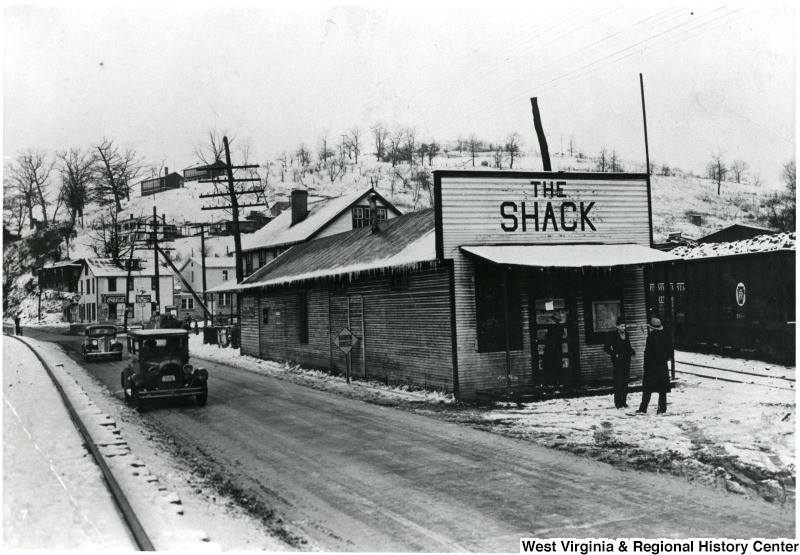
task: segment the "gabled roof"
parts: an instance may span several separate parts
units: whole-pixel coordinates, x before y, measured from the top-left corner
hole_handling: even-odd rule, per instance
[[[774,234],[778,233],[776,230],[748,224],[735,223],[727,227],[718,230],[705,236],[701,237],[697,240],[700,243],[713,243],[742,240],[751,238],[762,235]]]
[[[207,269],[217,268],[226,269],[231,269],[236,267],[236,258],[232,256],[219,257],[213,256],[206,256],[205,261],[205,265]],[[202,267],[202,261],[201,257],[190,257],[180,266],[179,271],[182,271],[190,262],[194,262],[198,267]]]
[[[386,207],[399,215],[401,212],[372,188],[364,190],[355,191],[343,196],[309,203],[308,207],[309,213],[305,219],[292,226],[292,213],[291,208],[284,211],[278,216],[259,230],[251,234],[242,236],[242,247],[243,251],[273,247],[291,245],[310,239],[330,222],[342,213],[372,193],[377,194]]]
[[[124,277],[128,275],[127,269],[121,268],[110,258],[88,258],[83,260],[95,277]],[[155,276],[155,272],[146,266],[141,270],[135,270],[130,272],[131,277],[142,277]],[[159,274],[162,276],[173,276],[170,271],[165,269]]]
[[[415,267],[436,261],[434,214],[433,208],[411,213],[381,222],[379,232],[373,233],[370,227],[364,227],[298,244],[254,273],[238,285],[219,286],[210,291],[231,291],[298,282],[398,268]]]

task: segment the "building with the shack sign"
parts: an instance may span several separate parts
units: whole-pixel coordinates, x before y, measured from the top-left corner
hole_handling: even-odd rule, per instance
[[[652,249],[651,207],[647,175],[639,174],[440,170],[434,172],[435,208],[411,213],[364,227],[297,244],[230,289],[241,293],[241,353],[344,373],[349,355],[352,376],[445,389],[467,399],[483,391],[518,389],[553,383],[582,383],[611,379],[612,367],[602,347],[618,316],[626,317],[633,347],[632,376],[641,376],[647,314],[643,266],[678,259],[672,255]],[[354,335],[352,350],[346,356],[333,342],[344,328]]]

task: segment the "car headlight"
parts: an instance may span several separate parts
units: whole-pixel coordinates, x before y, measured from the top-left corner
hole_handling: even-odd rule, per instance
[[[96,346],[97,344],[97,340],[92,340],[91,343],[91,345]]]
[[[159,374],[159,370],[157,366],[153,366],[149,368],[148,372],[148,376],[152,379],[153,379],[157,378]]]
[[[207,381],[208,377],[208,373],[206,369],[202,368],[194,370],[194,375],[195,379],[198,379],[202,381]]]
[[[183,368],[184,373],[188,375],[193,373],[193,366],[190,364],[186,364]]]

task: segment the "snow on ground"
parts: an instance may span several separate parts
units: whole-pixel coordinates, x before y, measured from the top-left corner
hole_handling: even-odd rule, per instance
[[[780,233],[773,235],[760,235],[749,239],[731,242],[715,243],[705,243],[694,246],[683,246],[673,249],[671,253],[685,259],[689,259],[731,255],[743,253],[766,252],[777,250],[796,250],[796,233]]]
[[[40,367],[29,351],[15,340],[4,338],[4,474],[4,548],[101,548],[132,549],[124,530],[112,530],[105,521],[116,521],[116,508],[105,506],[110,498],[98,472],[45,373],[32,371]],[[176,460],[162,434],[150,428],[138,413],[106,390],[53,344],[33,341],[53,369],[91,433],[155,546],[160,550],[182,550],[289,551],[290,547],[271,536],[259,522],[245,515],[231,499],[218,494],[193,472],[191,461]],[[31,434],[39,446],[52,460],[51,471],[58,473],[65,485],[46,479],[46,470],[33,460],[28,437],[15,431],[15,415],[9,408],[9,400],[25,418],[21,422],[38,434]],[[74,511],[66,506],[64,490],[68,492]],[[21,379],[16,366],[25,370],[25,379]],[[98,532],[93,530],[92,522],[97,523]]]
[[[17,341],[4,339],[3,370],[3,549],[135,549],[135,545],[117,514],[117,510],[104,482],[98,466],[91,459],[54,386],[33,354]]]
[[[665,415],[656,415],[657,394],[653,396],[647,415],[638,415],[634,412],[641,398],[641,392],[628,395],[629,409],[615,410],[611,395],[565,399],[487,407],[455,403],[451,395],[354,380],[349,386],[343,378],[293,365],[240,355],[238,350],[203,344],[201,336],[190,336],[192,355],[239,367],[243,369],[374,402],[392,405],[608,462],[621,467],[674,474],[709,485],[752,497],[762,497],[773,502],[794,504],[795,458],[795,383],[780,378],[794,379],[796,369],[758,362],[682,352],[677,352],[677,370],[697,373],[698,368],[685,363],[709,365],[774,376],[772,381],[761,380],[762,385],[707,379],[679,373],[679,383],[669,395],[669,408]],[[751,380],[747,375],[728,375],[729,379]]]

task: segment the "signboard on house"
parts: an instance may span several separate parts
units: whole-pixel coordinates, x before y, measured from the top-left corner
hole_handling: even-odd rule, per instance
[[[137,295],[136,298],[136,302],[144,304],[145,303],[150,303],[151,301],[151,295]]]
[[[117,304],[117,303],[121,304],[126,302],[124,295],[112,295],[105,294],[101,295],[103,304]]]

